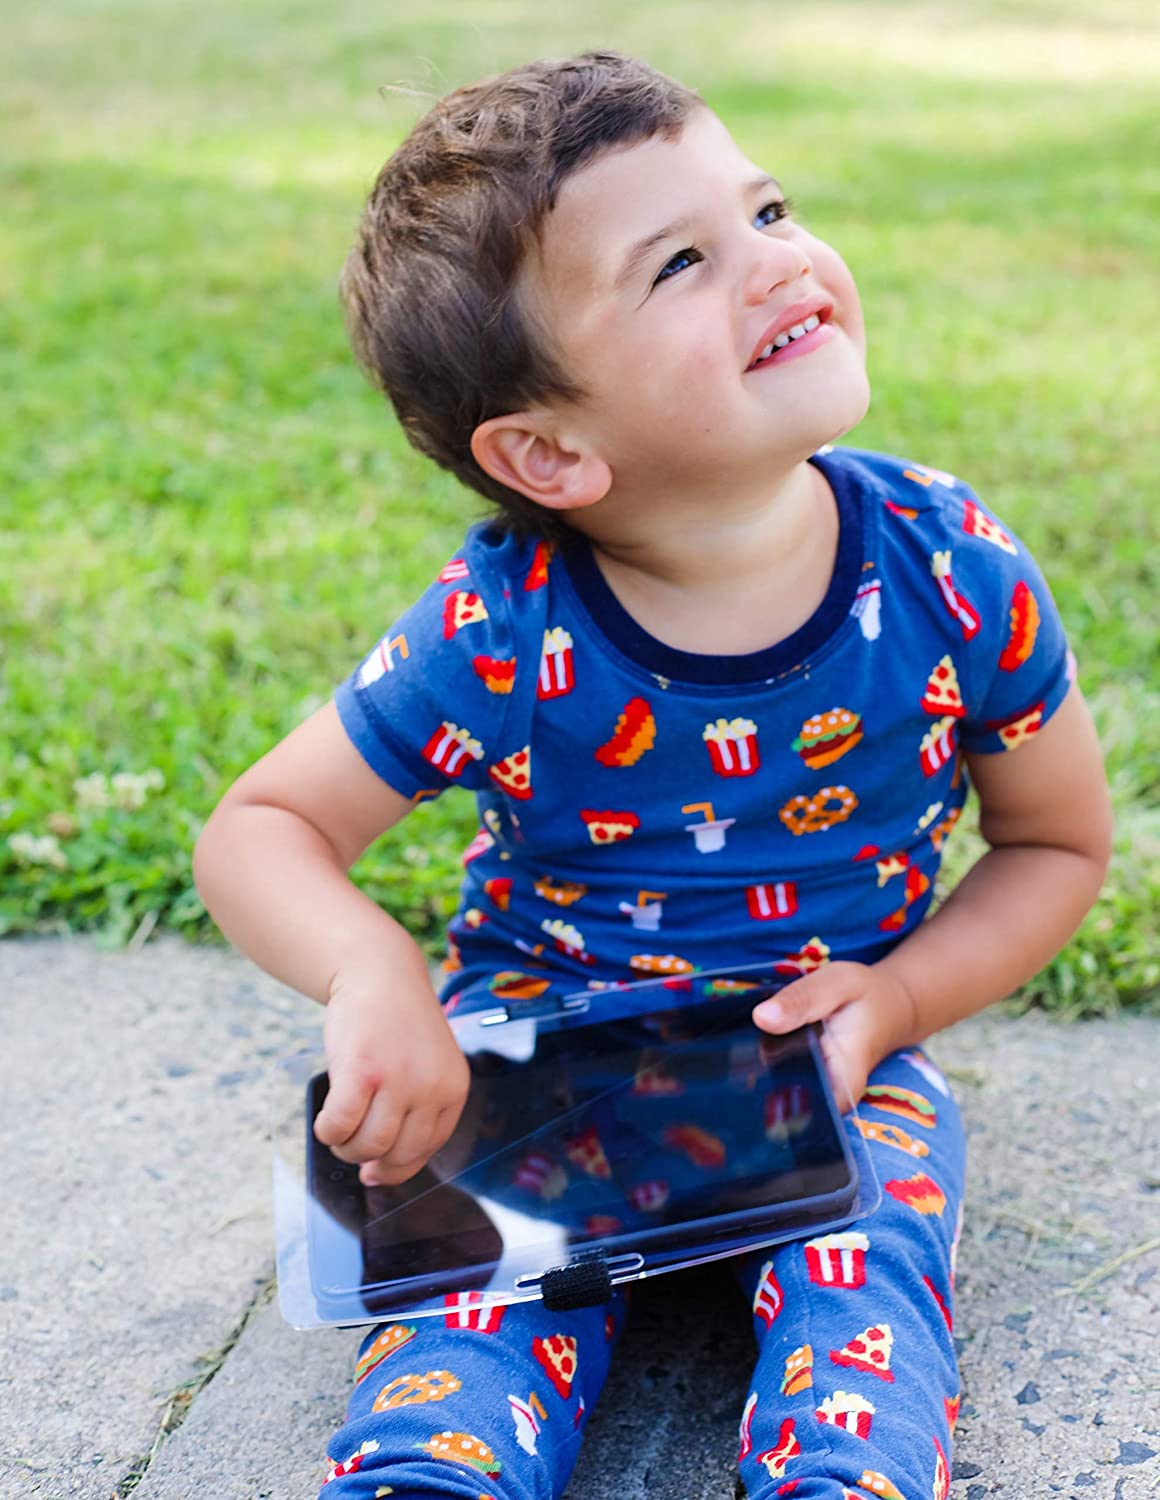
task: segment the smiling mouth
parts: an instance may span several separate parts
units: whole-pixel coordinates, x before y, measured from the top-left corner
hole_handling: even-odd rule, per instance
[[[773,358],[776,354],[812,333],[829,321],[829,309],[823,308],[818,313],[814,313],[780,333],[760,351],[757,356],[747,368],[746,372],[757,368]]]

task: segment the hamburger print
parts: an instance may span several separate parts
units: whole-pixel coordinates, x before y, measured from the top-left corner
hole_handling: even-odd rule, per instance
[[[937,1125],[937,1113],[935,1107],[926,1097],[915,1091],[894,1084],[871,1084],[865,1090],[860,1103],[864,1106],[873,1106],[880,1110],[898,1115],[912,1123],[932,1130]]]
[[[547,875],[538,878],[534,884],[535,893],[542,898],[561,906],[570,906],[583,897],[588,890],[585,884],[566,881],[558,881]]]
[[[358,1360],[355,1373],[356,1384],[363,1380],[388,1357],[408,1343],[416,1336],[417,1330],[416,1326],[396,1323],[389,1326],[372,1341]]]
[[[802,725],[800,734],[792,743],[791,748],[797,752],[805,764],[812,769],[819,770],[835,762],[861,742],[863,735],[861,716],[843,707],[835,707],[806,719]]]
[[[495,1478],[501,1472],[502,1466],[490,1448],[481,1440],[468,1434],[449,1430],[433,1435],[427,1443],[414,1445],[433,1457],[467,1465]]]
[[[878,1471],[865,1470],[858,1482],[860,1487],[883,1500],[905,1500],[905,1498],[893,1483]]]
[[[495,974],[489,981],[489,988],[497,998],[505,1000],[528,1000],[538,998],[550,987],[550,980],[518,971],[509,971],[505,970]]]
[[[811,1345],[807,1344],[797,1348],[786,1358],[781,1389],[782,1394],[793,1396],[813,1386],[813,1351]]]

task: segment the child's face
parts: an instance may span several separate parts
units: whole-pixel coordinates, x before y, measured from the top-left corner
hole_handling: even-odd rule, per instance
[[[525,272],[525,295],[550,331],[565,368],[590,398],[563,411],[564,423],[582,434],[612,469],[615,485],[634,490],[678,486],[683,493],[747,487],[771,469],[792,465],[857,424],[868,406],[864,328],[858,295],[849,270],[835,251],[781,213],[782,190],[745,156],[719,120],[707,110],[697,110],[674,141],[657,137],[633,147],[610,151],[566,181],[542,232],[539,254]],[[798,326],[815,315],[822,326],[763,360],[761,354],[782,327]]]

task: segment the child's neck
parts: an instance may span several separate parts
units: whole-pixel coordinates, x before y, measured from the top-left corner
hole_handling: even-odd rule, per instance
[[[707,654],[744,654],[774,645],[805,623],[822,602],[833,574],[839,531],[837,503],[821,470],[802,462],[747,501],[706,506],[704,496],[685,502],[669,493],[663,506],[618,504],[599,515],[588,512],[585,527],[603,575],[623,607],[650,634],[673,648]]]

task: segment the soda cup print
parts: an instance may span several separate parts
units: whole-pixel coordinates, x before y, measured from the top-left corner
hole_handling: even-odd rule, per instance
[[[795,914],[798,908],[796,882],[773,882],[746,887],[746,893],[749,916],[755,920],[775,920]]]
[[[388,635],[383,637],[375,648],[364,661],[360,668],[357,680],[358,686],[365,687],[379,679],[395,667],[394,653],[397,652],[400,658],[405,660],[409,658],[409,649],[405,635],[401,634],[393,638]]]
[[[807,1242],[804,1248],[809,1278],[812,1283],[820,1287],[855,1289],[862,1287],[865,1281],[865,1254],[869,1247],[869,1237],[859,1232],[847,1232],[827,1235]]]
[[[760,766],[756,724],[750,719],[738,717],[731,720],[720,718],[705,725],[703,735],[714,772],[722,776],[732,777],[752,775]]]
[[[859,585],[850,613],[857,619],[864,638],[869,641],[875,641],[881,635],[881,581],[876,578]]]
[[[574,686],[573,639],[570,633],[561,626],[545,630],[544,635],[537,690],[537,699],[544,700],[559,697],[571,692]]]
[[[459,777],[471,759],[477,761],[483,758],[482,745],[470,735],[468,730],[445,721],[431,736],[423,751],[424,759],[450,777]]]
[[[625,901],[619,903],[618,909],[621,914],[628,916],[634,929],[647,932],[656,932],[661,928],[662,904],[667,894],[641,890],[638,894],[635,905]]]
[[[693,833],[696,851],[703,853],[717,852],[725,846],[725,831],[737,821],[733,818],[715,819],[712,803],[682,805],[681,812],[686,815],[698,812],[704,813],[706,821],[702,823],[686,825],[686,831]]]
[[[915,464],[903,471],[904,477],[929,489],[932,484],[936,481],[946,488],[953,488],[957,481],[952,474],[930,466],[919,464]]]
[[[533,1456],[537,1454],[536,1440],[540,1432],[542,1420],[546,1419],[547,1414],[534,1390],[526,1402],[512,1393],[508,1397],[515,1428],[516,1441],[524,1451]]]

